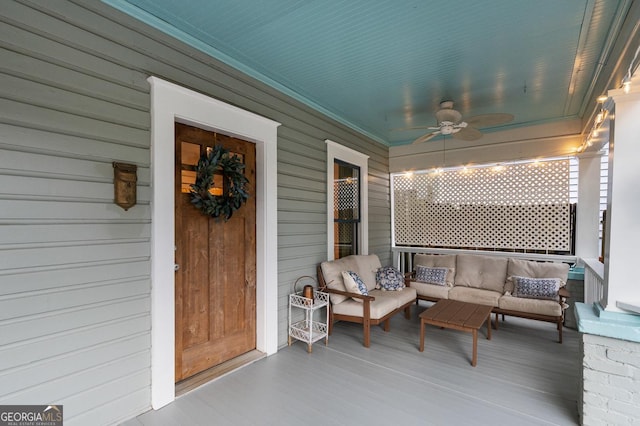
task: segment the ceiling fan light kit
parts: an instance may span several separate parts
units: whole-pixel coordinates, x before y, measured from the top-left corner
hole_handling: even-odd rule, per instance
[[[413,144],[423,143],[439,135],[450,135],[454,138],[466,141],[472,141],[482,138],[482,133],[476,127],[482,127],[495,126],[507,123],[513,120],[514,116],[506,113],[501,113],[485,114],[472,117],[465,121],[462,120],[462,114],[453,108],[453,101],[444,101],[440,103],[440,108],[435,114],[437,125],[436,127],[427,127],[427,130],[434,130],[414,140]]]

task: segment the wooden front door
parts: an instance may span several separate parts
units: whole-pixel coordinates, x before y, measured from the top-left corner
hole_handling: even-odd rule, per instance
[[[175,278],[175,315],[176,320],[175,339],[175,376],[176,382],[256,348],[256,306],[255,191],[255,145],[249,142],[186,125],[176,123],[175,140],[176,175],[175,198],[175,220],[176,262],[179,266]],[[243,158],[250,189],[248,202],[234,212],[227,222],[206,216],[190,203],[189,185],[195,182],[195,167],[201,154],[214,145],[220,145]]]

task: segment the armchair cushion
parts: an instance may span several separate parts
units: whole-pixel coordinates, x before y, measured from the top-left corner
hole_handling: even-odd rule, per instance
[[[380,319],[401,306],[416,299],[416,291],[411,287],[407,287],[399,291],[390,292],[379,290],[372,290],[369,295],[375,297],[375,301],[371,302],[370,309],[370,319],[375,320]],[[357,317],[363,317],[363,303],[357,303],[354,299],[350,299],[333,307],[334,314],[343,315],[347,315]]]
[[[349,256],[336,260],[322,262],[320,266],[324,279],[328,288],[341,291],[347,291],[342,276],[342,271],[350,270],[354,271],[357,270],[356,257],[354,256]],[[333,304],[338,304],[350,298],[349,297],[337,294],[331,294],[330,299]]]
[[[356,255],[348,256],[349,258],[353,258],[355,262],[355,269],[349,269],[356,272],[357,272],[369,291],[376,289],[376,273],[382,265],[377,255],[372,254],[370,255]]]

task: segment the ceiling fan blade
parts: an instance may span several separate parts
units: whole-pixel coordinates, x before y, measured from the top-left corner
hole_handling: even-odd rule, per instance
[[[503,113],[491,113],[487,114],[484,114],[471,117],[465,120],[469,125],[480,128],[485,127],[495,126],[511,122],[514,118],[513,114]]]
[[[439,128],[440,127],[428,126],[414,126],[414,127],[394,128],[389,130],[392,131],[401,131],[420,130],[438,130]]]
[[[431,139],[441,133],[440,131],[436,131],[436,132],[426,134],[418,138],[411,143],[413,144],[417,144],[425,142]]]
[[[479,139],[482,137],[482,133],[478,130],[473,127],[469,126],[468,127],[462,128],[457,132],[452,134],[452,137],[460,140],[471,141]]]

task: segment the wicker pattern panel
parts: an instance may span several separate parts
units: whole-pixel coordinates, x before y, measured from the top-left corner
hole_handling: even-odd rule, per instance
[[[401,245],[564,251],[570,251],[569,160],[558,160],[538,163],[520,163],[507,166],[455,170],[443,172],[393,176],[395,243]]]

